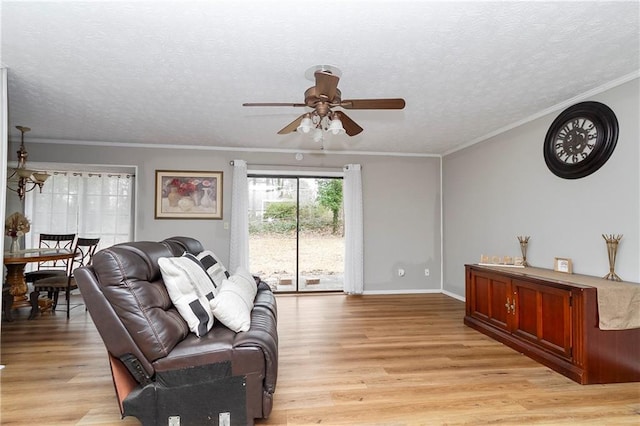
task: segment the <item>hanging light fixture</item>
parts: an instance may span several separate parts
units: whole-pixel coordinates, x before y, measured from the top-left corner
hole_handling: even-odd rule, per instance
[[[43,184],[50,176],[45,172],[40,172],[26,168],[26,165],[28,154],[24,146],[24,134],[32,129],[22,126],[15,126],[21,133],[21,143],[20,148],[17,152],[18,156],[18,164],[11,175],[8,178],[7,188],[12,191],[17,193],[20,199],[23,200],[27,191],[31,191],[37,187],[42,191]],[[10,184],[13,178],[17,178],[17,188],[12,188]]]
[[[313,112],[305,114],[296,129],[296,131],[307,134],[311,133],[312,138],[316,142],[320,142],[324,140],[324,132],[330,132],[334,135],[344,134],[345,130],[340,119],[340,116],[338,112],[334,112],[327,108],[318,108]]]

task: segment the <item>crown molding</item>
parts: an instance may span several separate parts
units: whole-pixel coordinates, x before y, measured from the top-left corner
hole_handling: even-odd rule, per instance
[[[450,150],[446,151],[442,154],[443,157],[474,145],[518,127],[547,115],[564,109],[576,103],[592,97],[633,80],[640,78],[640,69],[583,93],[524,118],[508,125],[495,130],[489,133],[462,144]]]

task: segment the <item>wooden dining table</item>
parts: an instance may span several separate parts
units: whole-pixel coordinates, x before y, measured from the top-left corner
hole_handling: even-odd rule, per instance
[[[29,319],[34,318],[37,313],[38,307],[38,300],[30,300],[39,296],[34,293],[29,297],[27,296],[28,288],[24,273],[27,264],[33,262],[43,262],[69,259],[73,257],[73,251],[66,249],[38,248],[3,253],[3,262],[7,270],[5,285],[3,288],[2,307],[6,321],[12,321],[12,311],[19,308],[30,307],[32,310]]]

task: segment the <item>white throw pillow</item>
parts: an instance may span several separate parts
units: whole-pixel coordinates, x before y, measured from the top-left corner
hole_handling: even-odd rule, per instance
[[[219,287],[225,279],[229,279],[230,275],[225,266],[221,263],[216,255],[210,250],[205,250],[196,256],[212,279],[216,287]]]
[[[218,292],[215,298],[209,301],[214,317],[230,329],[236,332],[245,331],[249,330],[251,321],[250,320],[254,301],[257,291],[256,283],[251,274],[242,268],[238,268],[235,274],[224,280],[218,288]]]
[[[186,253],[182,257],[160,258],[158,261],[166,288],[171,299],[180,314],[187,323],[191,331],[199,337],[210,331],[214,323],[214,317],[210,308],[209,301],[214,298],[214,287],[210,277],[194,255]]]

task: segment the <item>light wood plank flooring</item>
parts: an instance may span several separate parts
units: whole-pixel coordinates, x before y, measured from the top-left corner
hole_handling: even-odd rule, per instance
[[[389,425],[576,424],[599,425],[640,424],[640,384],[580,385],[463,325],[464,304],[444,294],[348,297],[343,295],[278,296],[280,350],[279,375],[273,411],[269,419],[256,422],[261,425]],[[0,363],[7,365],[1,372],[1,425],[138,425],[134,418],[120,419],[103,345],[87,313],[81,307],[72,310],[72,318],[68,323],[63,312],[27,321],[28,310],[16,311],[14,323],[2,322]]]

